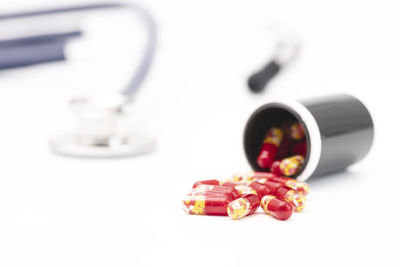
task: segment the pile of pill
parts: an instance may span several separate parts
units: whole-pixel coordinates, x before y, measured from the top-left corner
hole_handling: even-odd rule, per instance
[[[252,214],[261,206],[265,213],[279,220],[286,220],[290,218],[293,212],[299,212],[303,210],[305,205],[305,196],[309,193],[309,188],[307,184],[284,176],[274,174],[270,172],[253,172],[247,175],[237,175],[225,180],[205,180],[196,182],[191,191],[183,200],[184,209],[188,214],[201,215],[212,215],[229,216],[234,219],[239,219]]]
[[[307,151],[307,143],[305,139],[305,133],[303,125],[299,122],[286,122],[280,127],[271,127],[267,132],[260,149],[257,159],[257,163],[259,167],[278,175],[292,176],[296,174],[301,170]]]

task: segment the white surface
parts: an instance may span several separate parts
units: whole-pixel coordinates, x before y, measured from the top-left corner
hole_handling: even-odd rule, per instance
[[[398,5],[395,1],[257,1],[163,1],[152,0],[145,3],[154,10],[160,24],[160,48],[155,65],[140,97],[141,115],[149,119],[144,125],[158,132],[160,144],[156,153],[134,158],[111,160],[90,160],[62,157],[51,154],[47,146],[48,136],[72,123],[66,104],[70,97],[98,91],[113,91],[123,85],[132,65],[129,57],[124,54],[86,60],[0,73],[0,116],[2,128],[0,143],[0,266],[297,266],[399,266],[399,194],[398,153],[399,149],[398,94],[400,83],[400,48]],[[238,221],[223,217],[189,216],[182,212],[181,199],[197,179],[226,178],[234,173],[250,170],[241,147],[242,132],[247,116],[270,96],[301,98],[344,91],[359,96],[370,107],[376,126],[376,141],[369,157],[346,172],[310,181],[311,190],[306,209],[286,222],[277,221],[261,213]],[[295,64],[272,83],[267,93],[261,96],[248,94],[245,85],[247,75],[264,63],[273,44],[271,29],[280,24],[287,25],[303,39],[302,54]],[[46,1],[14,1],[0,2],[1,11],[21,8],[45,6]]]

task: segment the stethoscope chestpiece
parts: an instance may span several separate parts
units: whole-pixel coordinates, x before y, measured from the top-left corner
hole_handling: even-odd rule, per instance
[[[69,133],[56,136],[50,140],[50,146],[52,151],[58,154],[70,156],[103,158],[132,156],[150,152],[154,150],[156,143],[154,139],[141,133],[132,123],[132,114],[134,103],[134,99],[126,95],[117,93],[115,94],[106,94],[83,97],[76,98],[70,101],[70,107],[76,118],[76,128],[74,133]]]

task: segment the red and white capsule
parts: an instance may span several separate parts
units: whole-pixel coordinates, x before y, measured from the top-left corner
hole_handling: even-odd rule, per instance
[[[183,207],[185,212],[192,215],[212,215],[227,216],[227,208],[230,202],[233,200],[232,197],[227,194],[209,193],[208,195],[202,194],[194,195],[190,194],[185,197],[183,201],[184,206]]]
[[[285,201],[276,198],[275,196],[271,195],[265,195],[261,200],[261,206],[265,212],[267,214],[277,219],[282,220],[286,220],[290,218],[292,216],[293,212],[293,206],[289,203]]]
[[[204,180],[198,181],[194,184],[192,188],[195,188],[200,185],[220,185],[220,182],[219,181],[214,179],[215,180]]]
[[[251,173],[251,175],[253,177],[253,181],[261,184],[265,184],[268,181],[277,182],[297,192],[295,193],[301,193],[306,196],[309,192],[309,187],[307,183],[303,182],[287,177],[279,175],[274,174],[269,172],[255,172]]]
[[[248,194],[230,202],[227,208],[227,212],[230,217],[234,219],[239,219],[252,214],[257,210],[260,205],[260,201],[257,195],[253,194]]]
[[[282,174],[280,168],[281,161],[279,160],[275,161],[274,161],[271,166],[270,169],[271,173],[275,174],[276,175],[280,175]]]
[[[307,195],[309,192],[309,188],[308,184],[304,182],[298,181],[294,179],[283,176],[276,176],[271,179],[271,181],[272,181],[280,183],[293,190],[304,195]]]
[[[275,159],[276,158],[277,152],[283,138],[283,133],[281,129],[276,127],[271,127],[268,131],[264,140],[258,156],[257,161],[258,165],[262,168],[269,168]]]
[[[299,212],[303,210],[305,206],[305,202],[306,200],[304,195],[293,190],[280,183],[272,181],[267,181],[263,184],[267,186],[271,193],[270,194],[275,196],[280,199],[288,202],[293,205],[294,209],[295,212]]]
[[[308,141],[304,140],[302,141],[301,141],[292,145],[292,154],[295,155],[300,155],[304,157],[306,157],[307,151],[307,142]]]
[[[299,122],[297,122],[293,124],[292,125],[290,128],[290,137],[295,140],[300,140],[304,138],[305,137],[305,133],[303,125]]]
[[[217,185],[210,185],[200,184],[189,193],[192,195],[202,195],[221,194],[225,194],[229,195],[232,199],[235,199],[239,197],[239,193],[237,191],[234,187],[225,186]]]
[[[288,130],[284,130],[284,135],[277,152],[276,158],[279,159],[281,159],[289,156],[292,148],[292,143],[293,141],[288,132]]]
[[[292,176],[298,173],[302,166],[305,160],[303,156],[299,155],[296,155],[291,157],[283,159],[281,162],[279,167],[280,167],[281,174],[285,176]]]
[[[251,194],[257,194],[256,190],[250,187],[245,184],[231,182],[230,182],[223,183],[223,186],[232,187],[238,192],[239,196],[240,197],[244,195]]]
[[[270,172],[252,172],[251,174],[253,178],[252,177],[252,181],[258,182],[260,183],[264,183],[269,180],[276,176],[276,175]]]
[[[268,186],[258,182],[251,182],[253,183],[249,184],[249,187],[253,188],[257,193],[258,197],[261,199],[266,195],[268,195],[272,193],[271,189]]]

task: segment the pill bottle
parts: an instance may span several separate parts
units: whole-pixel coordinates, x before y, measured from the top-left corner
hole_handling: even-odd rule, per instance
[[[248,162],[255,171],[267,171],[258,166],[257,158],[267,130],[271,127],[278,127],[288,121],[300,122],[304,126],[307,149],[303,166],[293,178],[304,181],[309,178],[343,170],[349,166],[363,159],[369,152],[373,142],[374,134],[374,128],[373,121],[369,112],[363,103],[355,97],[344,94],[340,94],[298,101],[283,99],[271,100],[257,109],[249,118],[244,131],[244,149]]]

